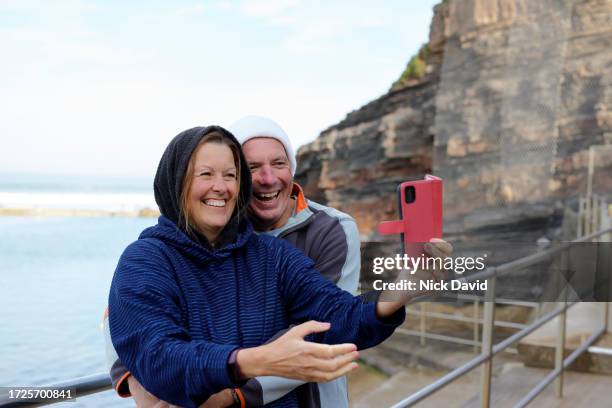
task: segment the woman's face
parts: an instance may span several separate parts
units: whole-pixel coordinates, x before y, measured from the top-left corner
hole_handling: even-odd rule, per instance
[[[215,242],[219,234],[228,222],[235,208],[238,190],[237,170],[232,151],[227,145],[215,142],[207,142],[198,147],[194,153],[194,164],[192,178],[187,197],[187,210],[196,227],[211,243]]]

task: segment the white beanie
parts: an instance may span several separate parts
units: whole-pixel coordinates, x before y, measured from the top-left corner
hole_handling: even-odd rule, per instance
[[[288,158],[292,175],[294,175],[296,170],[296,160],[293,148],[289,138],[283,129],[274,121],[268,118],[253,115],[244,117],[233,123],[229,128],[230,132],[235,136],[240,143],[242,145],[251,139],[259,137],[264,137],[276,139],[283,145]]]

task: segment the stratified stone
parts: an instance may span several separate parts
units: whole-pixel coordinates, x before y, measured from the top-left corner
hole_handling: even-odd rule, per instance
[[[396,189],[400,182],[429,173],[441,176],[444,180],[445,237],[455,242],[509,240],[521,241],[531,248],[539,237],[559,238],[564,211],[585,194],[590,145],[612,144],[612,2],[603,0],[564,1],[556,0],[448,0],[435,7],[429,37],[426,75],[392,90],[377,99],[350,113],[339,123],[323,131],[315,141],[299,148],[297,178],[312,199],[334,206],[353,215],[357,220],[363,241],[379,241],[375,226],[381,221],[397,218]],[[610,196],[612,190],[612,155],[598,147],[593,190]]]

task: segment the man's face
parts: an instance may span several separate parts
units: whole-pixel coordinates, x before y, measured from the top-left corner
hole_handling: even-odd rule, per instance
[[[249,140],[242,145],[244,154],[251,170],[253,186],[253,195],[250,205],[251,212],[255,219],[253,221],[258,230],[269,230],[281,227],[286,223],[293,210],[293,201],[290,197],[293,183],[289,161],[283,144],[275,139],[263,137],[258,137]]]

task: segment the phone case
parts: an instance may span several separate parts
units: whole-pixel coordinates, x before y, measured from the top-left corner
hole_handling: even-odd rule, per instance
[[[402,251],[411,256],[418,256],[423,253],[423,243],[427,242],[432,238],[442,238],[442,202],[443,182],[440,178],[430,175],[426,175],[423,180],[405,181],[398,186],[398,207],[400,220],[383,222],[378,225],[378,231],[381,235],[396,234],[401,234]]]

